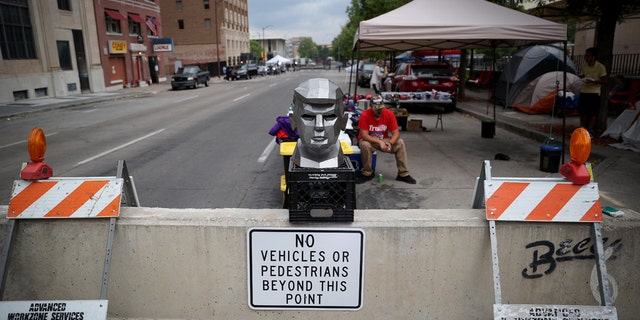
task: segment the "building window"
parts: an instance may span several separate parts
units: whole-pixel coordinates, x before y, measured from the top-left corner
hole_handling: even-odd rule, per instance
[[[209,0],[203,0],[204,8],[205,9],[207,10],[210,9],[210,5]]]
[[[142,35],[141,30],[141,23],[144,23],[144,21],[140,16],[133,14],[129,14],[128,17],[129,35],[131,36],[135,36]]]
[[[183,7],[183,1],[181,0],[176,0],[176,10],[181,11],[182,11]]]
[[[178,28],[180,29],[184,29],[184,20],[180,19],[178,21]]]
[[[107,33],[112,33],[121,34],[120,20],[118,16],[122,16],[116,11],[106,10],[105,13],[105,17],[106,29]]]
[[[37,59],[35,44],[27,0],[11,0],[13,1],[0,0],[0,44],[3,60],[31,59]]]
[[[71,7],[70,0],[57,0],[58,8],[60,10],[64,10],[71,11]]]
[[[56,41],[59,61],[60,67],[63,70],[71,70],[73,69],[71,57],[71,53],[69,41]]]
[[[206,29],[210,29],[211,27],[211,19],[207,18],[204,20],[204,24]]]

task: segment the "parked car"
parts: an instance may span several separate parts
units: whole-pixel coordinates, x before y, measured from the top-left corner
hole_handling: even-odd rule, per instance
[[[260,76],[265,76],[267,73],[267,67],[265,66],[258,66],[257,71],[257,75]]]
[[[359,71],[358,78],[358,85],[363,88],[370,88],[370,81],[373,70],[376,65],[375,63],[366,63],[361,66],[361,67]]]
[[[450,112],[455,108],[458,86],[458,80],[455,74],[454,68],[447,62],[405,62],[398,65],[395,70],[391,79],[391,90],[397,92],[426,92],[435,90],[449,93],[451,97],[452,103],[448,108]]]
[[[197,66],[186,66],[180,68],[176,74],[171,77],[171,85],[173,90],[176,90],[180,88],[195,88],[202,83],[207,87],[210,79],[210,71],[203,71]]]
[[[239,66],[235,66],[232,71],[232,80],[246,79],[250,79],[253,77],[258,75],[258,67],[254,64],[244,64]]]

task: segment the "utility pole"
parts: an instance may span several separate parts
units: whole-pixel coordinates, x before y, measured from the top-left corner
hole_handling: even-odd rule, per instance
[[[272,26],[273,25],[269,25],[262,28],[262,33],[263,53],[264,65],[266,65],[266,50],[265,33],[265,29],[266,29]]]

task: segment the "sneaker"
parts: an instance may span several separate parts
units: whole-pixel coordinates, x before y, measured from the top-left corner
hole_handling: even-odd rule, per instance
[[[361,184],[371,180],[375,177],[374,176],[373,174],[369,176],[368,176],[363,175],[356,177],[356,184]]]
[[[416,180],[409,175],[405,176],[399,176],[399,174],[396,178],[396,180],[404,182],[410,184],[416,184]]]

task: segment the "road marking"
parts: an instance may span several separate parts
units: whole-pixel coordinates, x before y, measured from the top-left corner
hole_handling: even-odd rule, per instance
[[[165,128],[161,129],[146,135],[119,146],[111,149],[92,157],[86,159],[77,163],[76,165],[80,165],[84,164],[111,153],[126,147],[143,140],[157,134],[162,132],[166,130],[164,129]]]
[[[245,98],[249,96],[250,96],[250,94],[246,94],[246,95],[241,96],[233,100],[233,102],[235,102]]]
[[[0,149],[8,147],[19,144],[28,142],[28,140],[23,140],[19,141],[12,143],[6,145],[0,146]],[[49,134],[45,134],[45,137],[51,136],[57,134],[57,132]]]
[[[276,145],[275,139],[271,139],[271,141],[270,142],[261,155],[258,159],[259,164],[260,163],[264,163],[268,157],[271,152],[272,152]]]
[[[188,97],[182,99],[176,100],[175,99],[174,103],[178,103],[193,99],[198,97],[198,95],[194,96]]]

